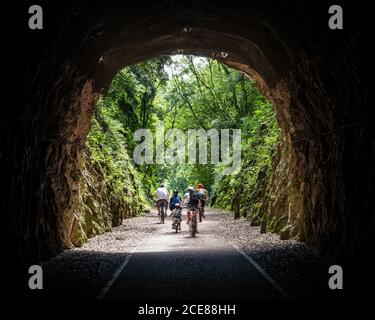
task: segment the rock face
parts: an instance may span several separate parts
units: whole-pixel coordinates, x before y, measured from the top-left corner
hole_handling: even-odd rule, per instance
[[[99,164],[92,161],[87,153],[88,152],[84,152],[84,161],[81,173],[80,179],[78,180],[77,191],[73,198],[72,208],[74,208],[73,214],[67,226],[70,231],[70,241],[74,246],[79,247],[86,242],[88,238],[110,231],[114,227],[121,225],[123,220],[127,218],[136,216],[140,214],[144,203],[139,197],[139,192],[127,197],[125,191],[122,197],[117,195],[111,188],[105,174]],[[136,189],[135,179],[127,181],[127,189]],[[131,163],[124,163],[124,166],[131,166]]]
[[[112,226],[111,202],[110,197],[103,173],[101,172],[100,168],[95,168],[86,156],[78,189],[77,202],[74,206],[75,210],[71,227],[70,240],[74,246],[82,246],[83,243],[87,241],[87,238],[110,231]]]
[[[327,27],[328,5],[304,4],[303,9],[298,2],[284,1],[277,4],[272,1],[242,4],[233,1],[225,7],[210,1],[200,4],[196,1],[138,2],[133,9],[127,4],[106,2],[89,5],[83,1],[67,2],[57,7],[47,3],[45,10],[51,23],[40,33],[28,31],[23,50],[16,49],[19,37],[13,34],[4,40],[9,46],[4,78],[9,82],[2,87],[2,103],[10,112],[1,119],[1,176],[6,188],[0,205],[4,229],[2,235],[9,245],[7,254],[12,258],[11,272],[24,272],[23,268],[63,249],[85,241],[85,227],[91,234],[110,228],[110,218],[100,214],[94,220],[84,219],[76,210],[103,212],[91,198],[77,200],[83,161],[83,147],[96,101],[102,89],[108,87],[115,73],[124,66],[163,53],[191,53],[214,57],[244,72],[257,81],[258,86],[273,102],[282,134],[279,160],[275,161],[271,175],[273,192],[267,209],[268,221],[286,219],[290,236],[309,242],[325,252],[350,262],[362,261],[374,240],[375,182],[374,108],[373,51],[368,45],[374,10],[370,5],[358,9],[351,4],[345,3],[345,30],[333,31]],[[87,176],[87,185],[100,194],[105,187],[93,184]],[[27,101],[20,101],[19,92],[25,92]],[[77,208],[78,203],[84,203],[86,208]]]

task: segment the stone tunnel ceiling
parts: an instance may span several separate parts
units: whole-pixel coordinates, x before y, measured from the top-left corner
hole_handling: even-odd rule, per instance
[[[348,15],[344,30],[332,31],[327,26],[327,4],[300,4],[294,1],[273,2],[267,1],[242,3],[235,1],[218,6],[213,0],[201,4],[197,1],[164,1],[148,3],[141,1],[131,5],[106,1],[101,5],[85,1],[69,2],[45,9],[45,23],[49,28],[38,34],[28,32],[24,50],[9,49],[10,61],[25,61],[25,64],[14,63],[9,80],[19,88],[26,87],[26,103],[14,105],[11,90],[4,95],[6,104],[13,106],[10,116],[2,120],[1,132],[2,142],[2,179],[9,187],[2,202],[2,211],[8,230],[2,235],[12,244],[8,252],[19,265],[26,265],[70,247],[69,231],[74,215],[76,177],[80,173],[79,161],[95,105],[101,91],[108,87],[115,74],[124,66],[162,54],[179,53],[191,53],[217,58],[228,65],[243,71],[256,81],[259,87],[274,103],[278,121],[282,130],[281,157],[274,167],[275,198],[271,207],[275,216],[287,214],[290,234],[315,246],[323,252],[347,261],[359,259],[374,239],[374,214],[375,210],[374,189],[374,135],[370,120],[374,118],[373,77],[373,50],[367,46],[373,7],[361,11],[350,4],[346,4]],[[16,39],[11,38],[8,43],[11,48]]]

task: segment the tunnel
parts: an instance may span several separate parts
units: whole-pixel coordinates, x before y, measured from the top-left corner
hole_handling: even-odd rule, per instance
[[[287,216],[289,236],[304,241],[343,264],[356,268],[369,265],[374,256],[375,170],[373,58],[375,54],[370,44],[374,6],[369,4],[362,7],[344,1],[345,25],[343,30],[328,29],[328,3],[306,3],[302,6],[298,1],[225,2],[219,5],[214,1],[164,1],[155,2],[139,1],[131,4],[107,1],[94,3],[87,1],[66,2],[53,6],[42,1],[44,20],[44,30],[20,29],[25,39],[20,50],[17,36],[8,35],[5,64],[7,85],[2,87],[3,105],[8,110],[1,120],[1,173],[3,188],[1,204],[3,224],[2,237],[7,244],[6,255],[10,257],[9,272],[14,276],[24,273],[27,267],[73,246],[71,236],[77,202],[77,181],[81,168],[82,148],[90,127],[90,120],[101,92],[107,89],[116,73],[125,66],[164,54],[194,54],[216,59],[229,66],[244,72],[273,103],[281,131],[280,158],[273,165],[275,197],[272,201],[273,216]],[[25,100],[20,98],[19,91],[25,92]]]

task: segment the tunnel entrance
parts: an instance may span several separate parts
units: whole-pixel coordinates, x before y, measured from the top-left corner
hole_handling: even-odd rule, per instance
[[[277,147],[280,134],[272,104],[258,91],[254,84],[245,74],[227,67],[222,63],[206,57],[176,55],[158,57],[123,69],[115,76],[110,87],[101,95],[93,118],[84,153],[83,178],[79,183],[79,205],[70,230],[70,239],[75,246],[80,246],[89,237],[121,224],[123,219],[134,216],[154,206],[156,191],[162,183],[169,193],[168,202],[176,192],[175,201],[187,197],[187,188],[200,185],[206,195],[204,201],[207,206],[216,206],[229,210],[236,210],[235,218],[242,216],[251,219],[253,225],[265,224],[262,231],[283,232],[283,239],[289,238],[286,214],[275,216],[267,199],[272,197],[272,159],[281,154]]]
[[[90,4],[78,2],[47,10],[56,23],[44,33],[30,34],[26,45],[28,50],[14,55],[27,61],[26,65],[15,65],[10,78],[18,83],[17,75],[25,81],[26,104],[17,106],[2,122],[2,175],[7,187],[2,204],[7,226],[3,236],[10,244],[8,251],[16,266],[10,272],[24,272],[25,267],[72,245],[67,227],[73,224],[76,207],[77,180],[80,175],[82,163],[82,148],[90,127],[90,123],[100,92],[109,85],[113,77],[122,67],[162,54],[195,54],[214,58],[229,66],[242,71],[255,80],[258,87],[274,104],[277,120],[281,128],[280,156],[271,170],[275,180],[275,196],[271,201],[274,214],[287,217],[289,235],[309,243],[330,255],[355,264],[367,261],[369,245],[374,239],[374,149],[372,123],[375,113],[370,107],[373,98],[370,93],[373,83],[366,66],[372,66],[372,51],[366,47],[366,37],[356,37],[357,32],[367,29],[367,20],[361,17],[356,9],[352,7],[351,27],[337,35],[326,28],[325,5],[307,5],[310,14],[307,18],[296,3],[276,4],[267,1],[260,4],[238,4],[223,8],[209,2],[203,5],[195,1],[168,1],[144,7],[142,3],[131,8],[124,4]],[[13,105],[14,92],[8,91],[4,102]]]

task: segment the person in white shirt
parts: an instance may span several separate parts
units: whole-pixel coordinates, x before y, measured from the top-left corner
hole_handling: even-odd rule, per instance
[[[157,188],[156,195],[156,205],[158,210],[158,214],[160,217],[160,207],[161,203],[164,203],[164,207],[167,208],[168,208],[169,199],[169,195],[168,191],[164,186],[162,183],[158,189]]]
[[[187,205],[190,199],[190,195],[188,191],[184,194],[182,201],[185,206]]]

